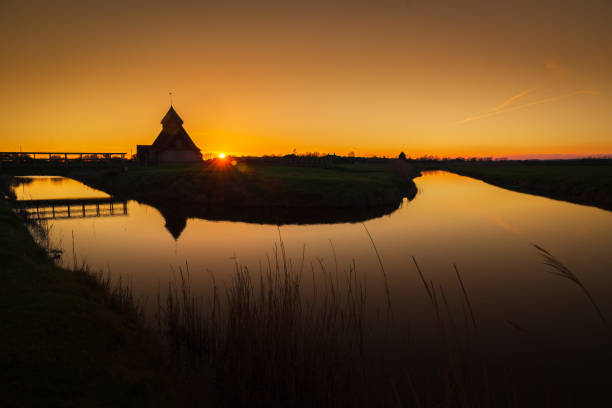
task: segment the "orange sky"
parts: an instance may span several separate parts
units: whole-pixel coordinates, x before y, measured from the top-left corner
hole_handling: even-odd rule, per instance
[[[161,128],[160,121],[168,107],[168,91],[174,92],[174,104],[192,138],[204,152],[239,154],[286,154],[292,151],[366,155],[397,155],[402,149],[409,155],[508,155],[538,153],[612,154],[612,3],[608,1],[515,1],[499,6],[498,2],[382,0],[374,1],[225,1],[223,6],[203,1],[107,1],[103,2],[3,0],[0,4],[0,80],[2,92],[0,151],[30,150],[135,152],[135,144],[151,144]]]

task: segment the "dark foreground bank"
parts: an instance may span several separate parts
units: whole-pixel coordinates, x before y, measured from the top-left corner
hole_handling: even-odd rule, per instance
[[[585,160],[527,161],[458,161],[452,160],[436,162],[421,162],[416,166],[420,169],[440,169],[479,179],[491,184],[507,189],[575,203],[593,206],[612,211],[612,160],[606,159],[590,159]]]
[[[172,406],[176,400],[175,389],[166,373],[156,338],[144,328],[131,302],[104,286],[104,282],[83,271],[71,271],[57,267],[49,257],[46,251],[36,244],[21,220],[0,201],[0,343],[0,404],[4,407],[56,406],[67,407],[129,407]]]

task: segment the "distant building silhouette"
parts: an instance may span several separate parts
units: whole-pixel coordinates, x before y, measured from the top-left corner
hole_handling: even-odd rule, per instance
[[[171,105],[170,108],[162,120],[162,129],[152,145],[137,145],[137,160],[144,164],[168,164],[185,163],[202,162],[202,155],[200,150],[195,144],[182,126],[183,121]]]

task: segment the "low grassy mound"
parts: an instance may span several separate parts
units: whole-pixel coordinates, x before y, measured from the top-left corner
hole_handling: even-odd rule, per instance
[[[129,302],[123,302],[109,291],[99,280],[85,272],[74,272],[57,267],[42,248],[35,243],[20,220],[0,201],[0,333],[0,392],[3,407],[42,406],[82,407],[155,406],[172,406],[174,401],[169,379],[166,375],[155,339],[143,326]]]
[[[156,204],[167,202],[190,203],[200,205],[221,205],[231,207],[337,208],[358,208],[396,204],[415,189],[412,180],[417,174],[409,165],[394,160],[389,163],[336,165],[330,168],[314,168],[256,164],[234,163],[228,160],[218,161],[207,164],[188,166],[131,167],[126,171],[112,170],[91,170],[70,172],[69,176],[120,197],[137,199]]]

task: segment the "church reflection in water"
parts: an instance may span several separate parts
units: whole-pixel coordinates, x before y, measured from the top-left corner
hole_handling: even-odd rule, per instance
[[[165,227],[176,240],[178,239],[186,227],[187,219],[184,215],[178,214],[168,211],[164,211],[160,210],[161,214],[165,220]]]

